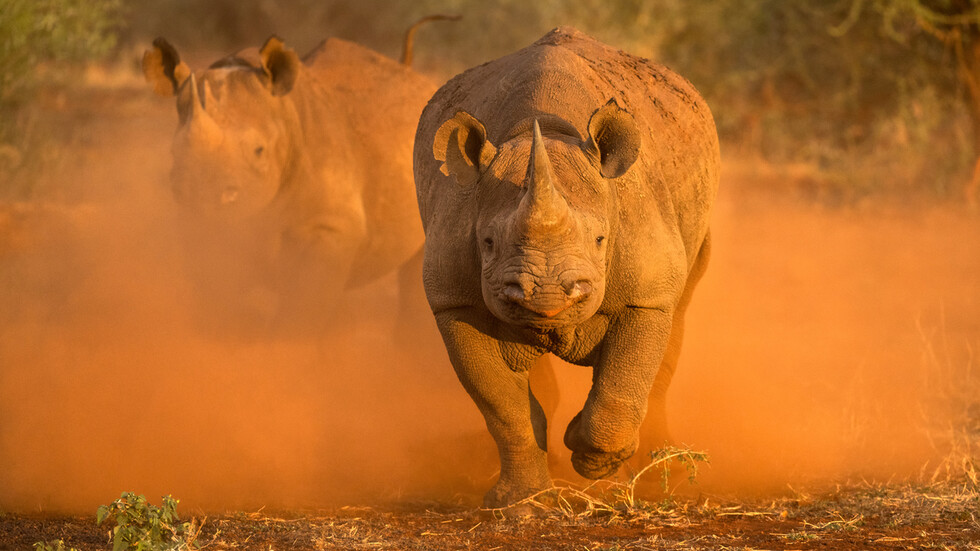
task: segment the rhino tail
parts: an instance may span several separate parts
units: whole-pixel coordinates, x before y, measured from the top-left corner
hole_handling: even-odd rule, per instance
[[[410,67],[413,59],[413,48],[415,33],[420,26],[431,21],[457,21],[462,19],[462,15],[457,15],[435,14],[423,17],[410,26],[406,32],[404,38],[401,59],[401,63],[406,66]]]

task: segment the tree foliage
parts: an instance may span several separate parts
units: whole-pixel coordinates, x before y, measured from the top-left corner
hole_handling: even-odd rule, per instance
[[[421,48],[464,59],[465,68],[520,48],[559,24],[573,25],[607,43],[662,62],[692,81],[711,105],[723,139],[737,151],[754,153],[772,161],[808,164],[830,185],[853,197],[877,190],[925,192],[939,196],[956,196],[968,186],[969,174],[980,148],[980,0],[704,0],[600,0],[478,3],[455,0],[419,0],[415,9],[464,12],[465,20],[430,35],[441,42],[420,43]]]
[[[36,88],[39,83],[39,67],[43,65],[58,65],[100,58],[115,45],[116,31],[122,20],[123,0],[0,0],[0,175],[9,178],[9,174],[20,165],[24,156],[22,150],[28,148],[31,134],[29,112]]]
[[[926,187],[940,194],[952,193],[973,158],[973,137],[963,118],[968,106],[950,49],[932,37],[920,23],[926,0],[848,0],[799,2],[715,0],[693,6],[679,1],[663,0],[664,16],[657,36],[660,55],[672,63],[704,92],[717,115],[721,132],[772,159],[811,162],[840,178],[851,190],[877,189],[883,186]]]
[[[725,154],[752,152],[772,161],[808,164],[841,187],[858,194],[883,187],[924,190],[945,196],[960,191],[980,150],[980,0],[703,0],[631,0],[527,1],[418,0],[403,3],[386,0],[293,0],[275,3],[261,0],[0,0],[0,109],[28,95],[31,69],[44,60],[96,57],[110,48],[124,2],[130,14],[127,33],[136,41],[165,35],[183,51],[207,49],[225,52],[260,44],[273,32],[303,52],[328,35],[351,39],[397,58],[405,30],[416,18],[435,13],[463,14],[459,23],[437,23],[418,32],[415,48],[416,67],[438,79],[519,49],[557,25],[573,25],[605,42],[664,63],[692,81],[710,103],[726,145]]]
[[[115,32],[121,21],[122,0],[0,0],[0,105],[21,99],[33,83],[33,76],[39,63],[51,61],[81,61],[99,58],[115,45]]]

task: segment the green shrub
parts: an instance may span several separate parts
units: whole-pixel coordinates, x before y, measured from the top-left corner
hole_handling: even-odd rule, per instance
[[[193,549],[194,534],[190,522],[181,523],[176,510],[177,500],[168,495],[163,497],[161,507],[149,504],[145,497],[131,492],[123,492],[121,497],[109,505],[103,505],[98,508],[96,521],[100,525],[111,517],[115,519],[115,525],[112,529],[113,551],[170,551]]]
[[[33,545],[35,551],[79,551],[75,548],[65,548],[64,541],[59,539],[48,542],[38,542]]]
[[[115,45],[117,30],[122,21],[123,0],[0,0],[0,181],[20,164],[25,149],[30,148],[31,118],[28,114],[39,83],[40,67],[45,65],[53,71],[72,63],[101,58]]]
[[[714,111],[722,137],[776,162],[808,162],[851,194],[860,195],[874,191],[923,192],[945,197],[960,188],[952,183],[965,181],[976,157],[969,110],[970,99],[961,81],[951,49],[929,34],[917,9],[927,4],[952,4],[943,0],[850,0],[787,2],[779,0],[717,0],[696,4],[674,0],[658,0],[661,16],[655,19],[650,35],[656,37],[659,57],[690,79],[705,96]],[[980,14],[973,0],[959,1],[975,20]]]

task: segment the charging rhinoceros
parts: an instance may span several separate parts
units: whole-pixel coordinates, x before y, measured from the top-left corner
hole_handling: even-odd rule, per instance
[[[176,96],[179,125],[173,143],[172,191],[183,212],[199,224],[189,247],[199,256],[194,266],[212,281],[204,287],[231,295],[245,294],[246,288],[264,286],[280,305],[267,308],[285,316],[328,310],[345,288],[359,285],[404,266],[404,292],[414,285],[421,304],[420,268],[423,233],[416,213],[412,168],[412,139],[420,112],[437,87],[407,66],[353,43],[331,37],[302,59],[274,36],[259,49],[248,49],[217,61],[206,70],[193,74],[171,45],[161,38],[144,54],[144,73],[159,94]],[[208,264],[225,266],[207,273]]]
[[[581,412],[569,424],[564,439],[577,472],[592,479],[609,476],[638,449],[641,431],[651,447],[662,445],[667,437],[663,400],[680,350],[684,312],[707,263],[709,251],[708,217],[719,181],[719,143],[710,110],[691,84],[666,68],[600,43],[572,28],[558,28],[523,50],[461,73],[439,89],[422,114],[415,142],[415,181],[426,240],[423,272],[426,294],[459,379],[477,404],[498,447],[501,467],[499,480],[484,498],[486,506],[504,506],[552,484],[546,462],[546,419],[528,384],[529,367],[547,352],[572,363],[593,367],[593,385]]]

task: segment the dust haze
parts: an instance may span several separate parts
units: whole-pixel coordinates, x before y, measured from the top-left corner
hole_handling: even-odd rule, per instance
[[[496,474],[496,453],[476,409],[455,378],[433,323],[419,324],[409,346],[396,338],[397,287],[393,276],[349,293],[324,330],[296,335],[274,331],[197,293],[182,245],[183,228],[167,185],[170,140],[177,121],[172,101],[155,97],[133,70],[116,75],[91,72],[79,88],[51,101],[50,112],[67,128],[62,161],[37,176],[39,185],[68,190],[63,198],[3,205],[0,220],[0,506],[5,510],[69,510],[90,513],[124,491],[180,497],[183,507],[210,509],[305,507],[437,499],[476,505]],[[831,209],[782,191],[783,177],[725,150],[721,194],[712,218],[714,250],[707,274],[693,298],[680,365],[668,396],[668,418],[675,441],[710,454],[712,465],[702,476],[699,491],[784,491],[789,486],[857,479],[884,480],[933,474],[969,431],[980,431],[980,365],[980,218],[956,209],[868,205]],[[558,373],[563,395],[549,437],[558,477],[575,481],[560,435],[585,398],[590,370],[562,365]]]

